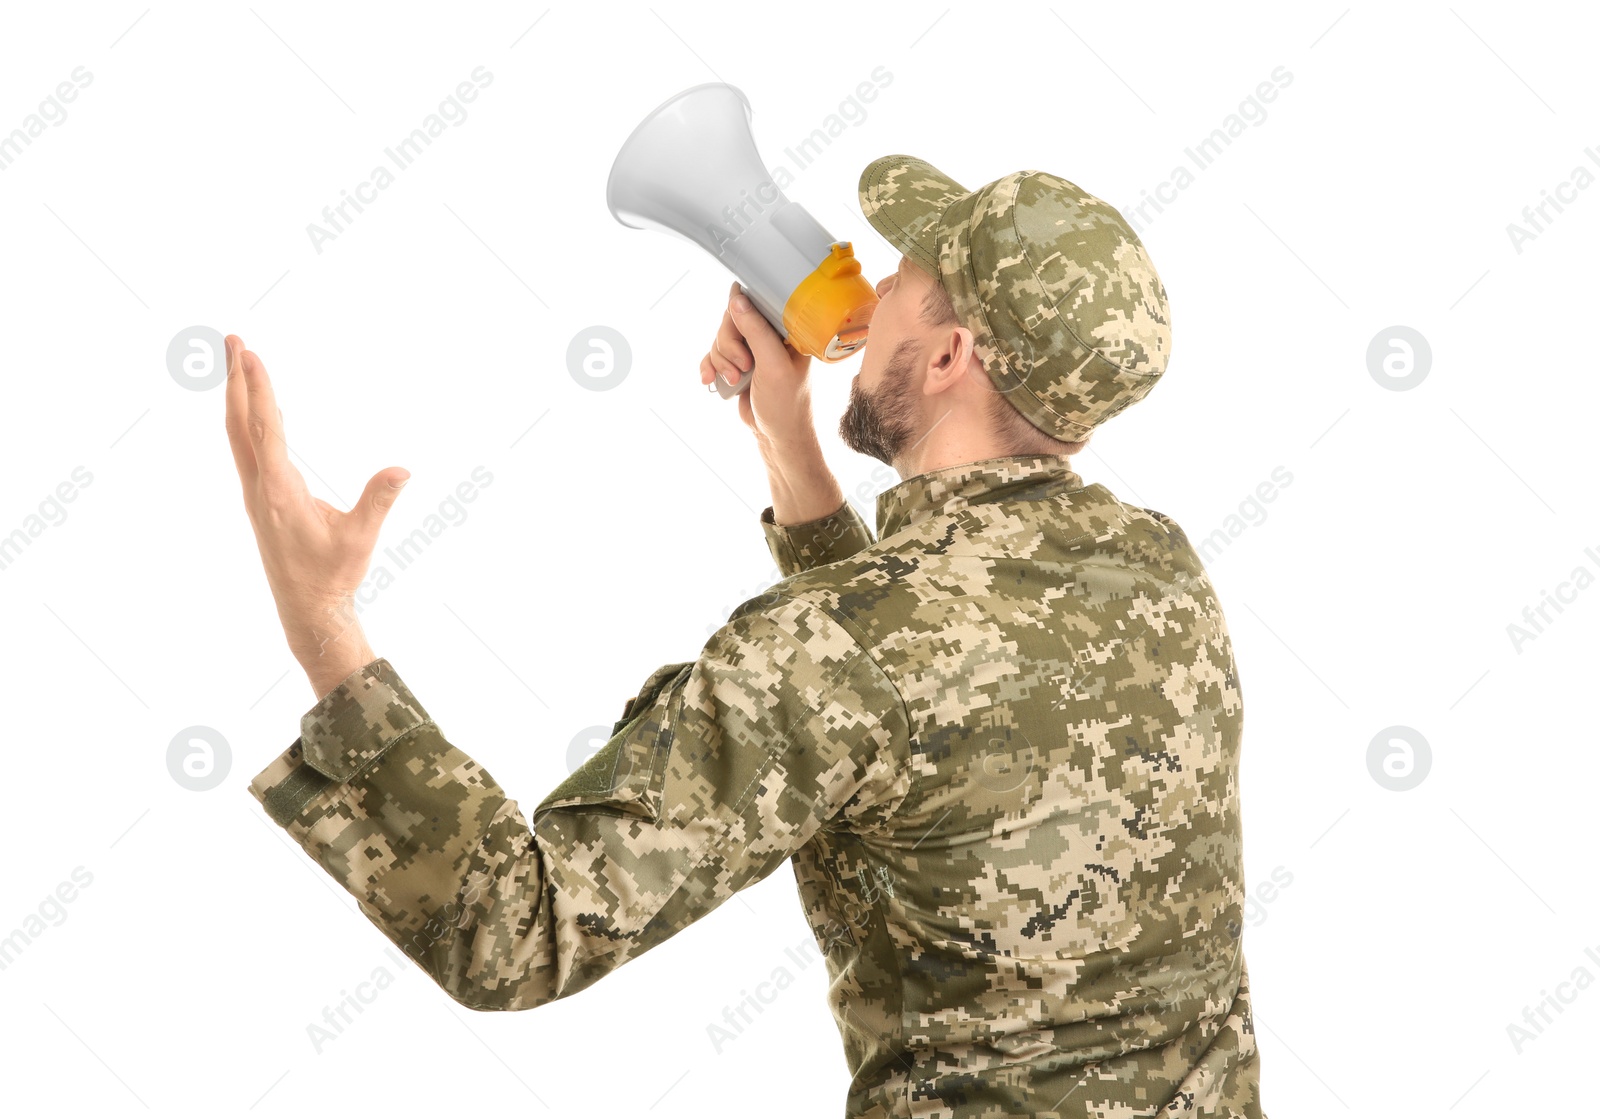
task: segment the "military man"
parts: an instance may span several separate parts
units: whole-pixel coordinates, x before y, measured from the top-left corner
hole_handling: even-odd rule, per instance
[[[767,463],[773,499],[760,521],[783,580],[735,609],[693,660],[662,665],[626,703],[607,743],[525,815],[483,767],[450,741],[386,659],[376,658],[346,609],[406,472],[381,470],[348,514],[312,499],[285,454],[273,392],[260,360],[229,336],[228,428],[248,510],[287,637],[318,695],[295,741],[248,786],[270,815],[452,999],[479,1010],[525,1010],[581,991],[790,861],[831,980],[829,996],[851,1074],[847,1116],[1263,1116],[1241,920],[1245,897],[1238,784],[1243,703],[1224,615],[1196,552],[1171,517],[1127,504],[1069,468],[1096,426],[1147,394],[1168,365],[1171,337],[1165,290],[1141,242],[1115,209],[1059,176],[1024,170],[970,191],[922,160],[895,154],[872,162],[858,182],[864,215],[903,256],[880,295],[840,433],[849,447],[892,465],[902,479],[877,497],[875,539],[822,461],[807,394],[807,364],[735,290],[700,375],[748,384],[737,405]]]

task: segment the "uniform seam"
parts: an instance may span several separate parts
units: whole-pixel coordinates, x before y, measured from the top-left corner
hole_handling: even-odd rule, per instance
[[[894,680],[873,654],[869,643],[851,620],[827,603],[783,592],[775,591],[773,596],[822,611],[850,634],[855,650],[851,659],[863,658],[875,669],[897,699],[906,728],[906,757],[894,774],[897,778],[903,775],[907,776],[907,791],[900,799],[900,804],[910,798],[915,781],[911,770],[915,755],[910,745],[914,730],[904,695]]]
[[[738,795],[732,807],[735,815],[741,813],[747,804],[752,790],[770,775],[773,764],[785,750],[786,746],[776,746],[766,750],[764,763]],[[673,887],[669,897],[676,896],[683,884],[715,850],[709,840]],[[830,675],[826,695],[831,696],[849,665],[863,652],[858,643],[856,651],[848,660],[840,661]],[[807,703],[781,733],[780,740],[786,744],[799,723],[817,711],[818,703]],[[657,910],[645,924],[647,929],[661,911]],[[787,600],[803,602],[786,595],[781,595]]]
[[[1010,557],[997,557],[985,552],[967,552],[942,549],[935,553],[923,551],[918,554],[933,554],[971,558],[989,559]],[[1090,527],[1077,535],[1061,542],[1060,547],[1065,548],[1096,538],[1101,534],[1096,530]],[[961,510],[975,508],[984,505],[998,505],[1002,502],[970,502],[958,509],[942,515],[938,523],[948,525]],[[1124,530],[1129,522],[1128,518],[1119,516],[1118,523],[1113,527]],[[930,520],[909,526],[901,531],[918,527]],[[841,620],[841,624],[847,624]]]
[[[662,726],[650,751],[650,768],[642,784],[641,797],[650,795],[659,773],[676,740],[677,713],[682,711],[682,690],[668,698]],[[641,706],[635,717],[642,720],[659,701],[663,692],[672,692],[680,679],[693,671],[693,662],[674,662],[679,664],[678,670],[658,684],[649,704]],[[617,771],[621,764],[623,752],[620,748],[614,758],[610,782],[613,791],[617,785]],[[629,729],[625,726],[619,733],[625,733]]]

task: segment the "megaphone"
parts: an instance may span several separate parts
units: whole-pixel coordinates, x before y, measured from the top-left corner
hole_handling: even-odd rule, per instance
[[[863,275],[849,242],[835,240],[805,208],[783,196],[760,159],[750,127],[751,107],[743,91],[724,83],[708,83],[686,89],[661,104],[636,127],[621,147],[609,174],[605,196],[612,215],[626,227],[659,229],[694,243],[721,261],[740,281],[741,289],[778,333],[800,352],[833,363],[851,355],[865,343],[877,292]],[[724,400],[748,389],[754,378],[746,374],[732,387],[718,373],[714,384]]]

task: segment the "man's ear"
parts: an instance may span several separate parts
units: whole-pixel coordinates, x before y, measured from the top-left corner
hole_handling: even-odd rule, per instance
[[[963,326],[951,326],[930,349],[924,382],[924,393],[931,394],[946,391],[965,377],[975,352],[972,330]]]

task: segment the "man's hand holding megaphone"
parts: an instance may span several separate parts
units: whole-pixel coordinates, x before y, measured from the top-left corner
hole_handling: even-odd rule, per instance
[[[730,286],[729,301],[711,348],[700,365],[702,384],[710,385],[718,372],[730,384],[738,387],[754,363],[760,371],[748,389],[738,394],[740,416],[762,441],[794,445],[802,436],[815,442],[810,406],[808,371],[812,359],[785,341],[740,290],[737,280]]]
[[[739,416],[754,433],[769,473],[774,521],[781,525],[794,525],[822,518],[839,510],[845,498],[823,457],[813,421],[808,372],[812,360],[784,340],[741,291],[737,280],[730,287],[729,300],[711,348],[700,363],[701,384],[710,385],[717,374],[736,387],[755,370],[749,389],[738,394]]]

